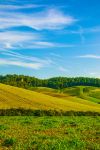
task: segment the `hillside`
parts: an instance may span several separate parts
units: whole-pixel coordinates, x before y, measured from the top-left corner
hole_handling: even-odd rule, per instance
[[[34,91],[30,91],[28,90],[15,87],[7,85],[1,84],[0,85],[0,109],[3,108],[3,109],[10,108],[17,108],[22,107],[28,109],[28,108],[35,109],[43,109],[47,110],[50,109],[63,110],[70,111],[68,110],[83,111],[96,111],[100,112],[100,105],[93,102],[88,101],[74,96],[67,95],[65,96],[64,94],[60,93],[57,94],[59,95],[54,95],[53,90],[53,88],[49,93],[51,93],[51,95],[49,94],[49,95],[45,93],[45,94]]]
[[[76,86],[74,87],[70,87],[59,90],[50,88],[40,87],[34,88],[33,90],[37,92],[42,93],[53,96],[53,97],[57,97],[65,99],[71,98],[69,99],[71,100],[75,99],[75,101],[77,101],[79,97],[79,102],[82,103],[82,101],[80,101],[80,97],[82,100],[86,100],[94,102],[98,104],[100,104],[100,88],[96,87],[88,86]]]

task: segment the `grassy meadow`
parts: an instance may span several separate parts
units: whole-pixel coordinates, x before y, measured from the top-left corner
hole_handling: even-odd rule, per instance
[[[11,117],[2,117],[1,115],[0,120],[0,150],[51,150],[100,150],[100,117],[90,117],[84,116],[78,117],[80,116],[74,117],[76,116],[70,117],[36,117],[28,116],[21,117],[23,116]]]

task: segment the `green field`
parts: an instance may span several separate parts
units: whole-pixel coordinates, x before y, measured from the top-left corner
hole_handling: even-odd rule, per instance
[[[67,117],[61,116],[51,116],[53,117],[47,116],[42,117],[32,116],[0,116],[0,150],[100,150],[100,116],[71,116]],[[13,108],[16,110],[19,108],[35,110],[47,110],[45,111],[54,110],[72,111],[79,112],[77,111],[85,112],[89,111],[94,112],[100,112],[100,88],[80,86],[67,88],[60,90],[42,87],[33,88],[32,90],[28,90],[20,88],[2,84],[0,84],[0,109],[9,109]]]
[[[83,116],[79,117],[21,117],[23,116],[17,117],[2,117],[1,115],[0,120],[0,150],[51,150],[100,150],[100,117],[87,117]]]
[[[66,100],[70,95],[71,99],[73,97],[78,98],[82,98],[80,99],[91,101],[99,104],[100,102],[100,88],[96,87],[86,86],[75,86],[77,87],[73,87],[65,88],[59,91],[59,90],[47,88],[44,87],[34,88],[35,91],[49,95],[61,98],[65,98]]]

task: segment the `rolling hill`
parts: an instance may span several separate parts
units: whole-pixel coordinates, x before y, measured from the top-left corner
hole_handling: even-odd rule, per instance
[[[59,110],[63,110],[70,111],[68,110],[81,111],[93,111],[100,112],[100,105],[93,102],[89,101],[86,100],[81,98],[80,96],[72,95],[73,91],[70,93],[69,90],[70,89],[64,89],[66,90],[62,93],[56,90],[47,88],[39,88],[33,89],[36,91],[32,91],[20,88],[7,85],[1,84],[0,85],[0,109],[18,108],[21,107],[27,109],[32,109],[34,110],[39,109],[43,109],[47,110],[52,109]],[[96,94],[92,93],[93,94],[95,95]]]

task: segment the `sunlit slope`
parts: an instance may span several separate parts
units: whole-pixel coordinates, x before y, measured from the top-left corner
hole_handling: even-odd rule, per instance
[[[71,101],[74,100],[77,102],[78,99],[80,103],[85,103],[85,101],[80,101],[80,99],[85,100],[86,100],[100,104],[100,88],[96,87],[86,86],[77,86],[75,87],[70,87],[60,90],[52,89],[44,87],[42,87],[34,88],[34,92],[35,91],[49,95],[60,98],[67,99],[69,98]]]
[[[99,111],[100,113],[100,109],[99,105],[92,102],[90,102],[83,100],[82,103],[78,102],[82,99],[76,98],[76,101],[72,100],[71,102],[71,97],[66,98],[68,99],[59,98],[44,94],[27,90],[15,87],[14,87],[7,85],[0,84],[0,109],[3,108],[19,108],[19,107],[35,109],[54,109],[58,110],[62,109],[67,111],[67,110],[84,111]]]
[[[64,89],[64,93],[69,94],[69,95],[78,97],[86,100],[94,102],[100,104],[100,88],[99,87],[85,86],[76,86],[78,87],[73,87]]]

